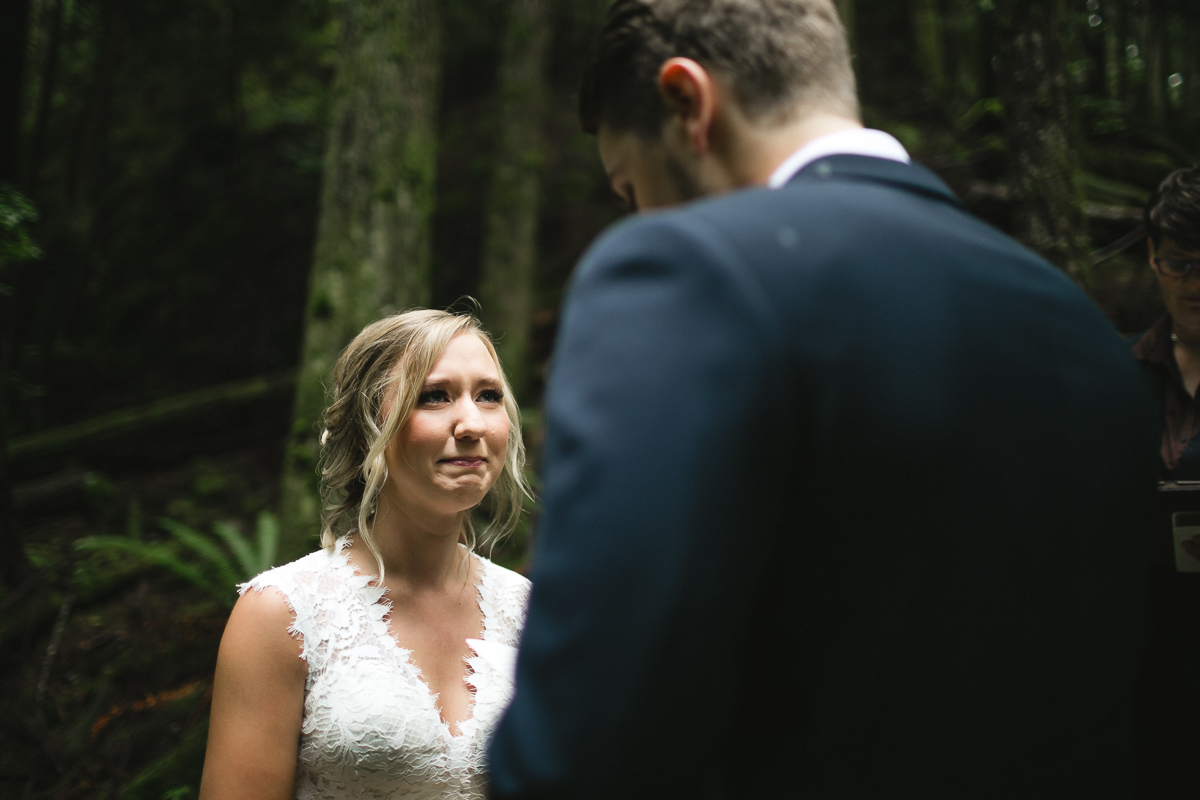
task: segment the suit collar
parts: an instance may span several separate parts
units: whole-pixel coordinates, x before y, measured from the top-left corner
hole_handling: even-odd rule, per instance
[[[960,201],[943,181],[928,169],[919,165],[861,155],[839,154],[821,158],[807,165],[789,181],[789,185],[807,181],[852,180],[866,181],[893,185],[905,190],[933,197],[955,205],[960,205]]]

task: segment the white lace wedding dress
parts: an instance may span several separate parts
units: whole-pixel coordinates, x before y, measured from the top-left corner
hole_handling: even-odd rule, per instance
[[[371,576],[358,574],[345,557],[345,538],[330,551],[322,550],[261,574],[240,587],[241,591],[276,587],[286,597],[296,619],[290,632],[302,639],[302,655],[308,667],[294,797],[298,800],[343,800],[347,798],[482,798],[484,794],[483,758],[487,740],[512,694],[516,649],[523,624],[530,583],[525,578],[478,556],[478,600],[483,619],[482,640],[467,639],[475,655],[467,659],[466,681],[473,690],[472,714],[459,725],[459,735],[453,735],[439,713],[436,701],[406,649],[398,646],[384,619],[391,608],[381,588],[369,584]]]

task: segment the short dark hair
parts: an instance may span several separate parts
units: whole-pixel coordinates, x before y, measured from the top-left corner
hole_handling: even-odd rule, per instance
[[[807,109],[819,109],[856,118],[859,112],[854,75],[844,28],[832,0],[615,0],[595,42],[580,91],[580,116],[584,131],[595,134],[602,123],[619,131],[634,131],[656,139],[668,114],[656,84],[661,64],[673,57],[689,57],[728,82],[739,107],[753,121],[784,121]]]
[[[1163,238],[1167,238],[1181,247],[1191,250],[1200,250],[1200,168],[1192,167],[1174,171],[1163,180],[1152,195],[1144,210],[1144,225],[1156,247],[1160,246]]]

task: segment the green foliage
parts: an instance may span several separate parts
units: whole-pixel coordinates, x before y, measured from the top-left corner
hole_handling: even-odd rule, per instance
[[[43,253],[34,242],[27,229],[27,224],[37,221],[38,215],[31,201],[10,184],[0,182],[0,279],[9,265],[41,258]],[[9,294],[12,288],[0,282],[0,294]]]
[[[31,239],[25,225],[36,221],[38,217],[37,213],[31,201],[10,184],[4,183],[0,185],[0,263],[20,261],[41,258],[41,252]]]
[[[970,129],[983,119],[990,116],[1002,120],[1004,111],[1003,104],[998,97],[987,97],[977,100],[958,120],[957,126],[962,132]]]
[[[1141,207],[1148,199],[1150,193],[1143,188],[1119,181],[1103,178],[1085,170],[1079,170],[1077,179],[1081,187],[1090,194],[1111,203],[1124,204]]]
[[[171,540],[150,542],[142,540],[137,526],[131,522],[127,536],[91,536],[78,539],[76,548],[129,554],[141,560],[166,569],[231,608],[237,598],[236,585],[249,579],[273,565],[278,551],[279,527],[276,517],[267,511],[258,516],[255,541],[251,541],[229,524],[221,522],[214,523],[211,537],[169,518],[160,518],[160,525],[172,536]]]

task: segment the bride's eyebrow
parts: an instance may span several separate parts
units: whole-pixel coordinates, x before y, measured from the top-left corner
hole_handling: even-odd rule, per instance
[[[434,388],[441,388],[456,384],[458,380],[451,378],[433,378],[425,380],[422,386],[422,391]],[[473,385],[477,387],[482,386],[489,386],[498,388],[502,388],[502,382],[496,378],[490,377],[482,377],[475,381]]]

